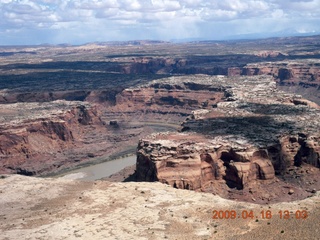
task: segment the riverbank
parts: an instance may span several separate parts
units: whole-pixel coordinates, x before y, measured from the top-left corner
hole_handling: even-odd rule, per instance
[[[62,178],[67,179],[76,179],[84,181],[92,181],[99,180],[105,178],[107,178],[112,175],[122,171],[128,167],[133,167],[135,170],[136,156],[137,155],[130,155],[125,157],[110,161],[109,161],[102,163],[93,165],[83,168],[72,171],[67,174],[63,175]]]
[[[136,148],[136,146],[130,146],[125,150],[108,156],[104,156],[93,158],[92,159],[92,160],[76,165],[76,166],[64,168],[58,171],[47,174],[41,175],[38,177],[48,178],[52,178],[61,177],[68,174],[87,167],[98,165],[104,163],[113,161],[121,159],[127,157],[131,156],[135,156]]]
[[[106,177],[99,180],[102,180],[112,182],[129,182],[136,181],[135,177],[136,165],[136,164],[129,166],[124,168],[117,172],[113,174],[108,177]]]
[[[122,151],[117,152],[110,155],[106,153],[105,155],[96,157],[89,158],[82,162],[76,165],[68,166],[62,166],[61,169],[57,169],[52,172],[41,174],[40,173],[39,177],[61,177],[70,173],[70,174],[83,168],[86,168],[92,166],[97,165],[108,162],[121,159],[130,156],[135,155],[138,140],[137,138],[136,142],[131,142],[129,146],[125,146],[125,142],[118,142],[120,147],[121,145]],[[142,122],[134,121],[129,121],[124,126],[129,129],[132,128],[137,129],[143,126],[149,128],[149,130],[144,128],[143,132],[146,134],[150,134],[154,132],[176,131],[180,128],[180,124],[178,124],[171,122],[165,122],[165,123],[154,121],[140,121]],[[118,182],[123,180],[117,179]],[[111,173],[115,175],[115,172]],[[132,166],[135,162],[131,164]],[[107,175],[103,177],[108,177]],[[124,168],[128,166],[124,166]]]

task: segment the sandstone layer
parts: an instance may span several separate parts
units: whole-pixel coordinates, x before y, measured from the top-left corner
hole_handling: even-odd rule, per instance
[[[140,141],[137,152],[137,179],[144,181],[159,181],[177,188],[189,189],[216,193],[226,197],[232,189],[236,189],[251,192],[251,198],[260,202],[281,200],[281,194],[288,194],[288,191],[268,193],[274,187],[282,185],[282,181],[290,183],[287,187],[296,189],[295,197],[306,197],[315,188],[319,188],[317,181],[319,175],[320,159],[320,137],[319,133],[320,125],[319,119],[320,113],[318,105],[305,100],[298,96],[285,93],[277,90],[275,81],[269,76],[234,78],[202,76],[174,77],[161,81],[161,84],[179,86],[183,90],[190,82],[198,84],[207,89],[219,89],[224,96],[218,104],[206,105],[195,111],[183,122],[180,133],[165,133],[152,135]],[[310,185],[305,184],[308,178],[314,179]],[[298,188],[304,188],[302,192]],[[155,81],[149,84],[154,85]]]

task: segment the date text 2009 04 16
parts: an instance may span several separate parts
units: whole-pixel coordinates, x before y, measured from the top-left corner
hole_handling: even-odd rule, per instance
[[[293,211],[285,210],[279,210],[279,211],[275,213],[270,210],[263,210],[258,213],[256,213],[252,210],[244,210],[240,211],[232,210],[213,210],[212,213],[213,214],[212,218],[215,219],[271,219],[275,216],[276,216],[280,219],[288,220],[291,219],[307,219],[308,217],[308,212],[305,210],[297,210]]]

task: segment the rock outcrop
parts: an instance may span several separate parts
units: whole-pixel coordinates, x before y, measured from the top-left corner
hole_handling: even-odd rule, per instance
[[[163,80],[153,83],[130,88],[124,90],[116,96],[115,106],[114,108],[122,112],[138,111],[142,111],[145,113],[179,114],[185,115],[189,115],[192,110],[203,108],[211,108],[223,99],[224,97],[223,87],[211,87],[205,84],[200,84],[189,81],[181,84],[180,82],[176,84],[168,84],[164,78]]]
[[[213,192],[223,195],[229,188],[246,189],[255,188],[258,184],[269,183],[276,180],[275,176],[281,176],[286,174],[290,168],[306,166],[319,170],[320,164],[320,145],[319,124],[320,111],[317,105],[307,104],[298,96],[284,93],[276,89],[276,84],[272,78],[267,76],[233,78],[221,77],[212,77],[202,75],[182,78],[175,77],[169,79],[164,83],[175,85],[186,85],[190,82],[207,85],[207,89],[218,88],[224,93],[224,97],[215,105],[194,111],[182,124],[181,133],[165,133],[153,135],[140,141],[137,152],[137,179],[144,181],[158,181],[169,184],[173,187]]]
[[[38,103],[19,103],[7,105],[0,105],[2,116],[0,128],[0,172],[15,172],[27,175],[32,175],[58,168],[62,165],[79,161],[87,156],[88,151],[85,141],[90,145],[89,139],[85,140],[88,135],[98,131],[102,132],[106,130],[95,108],[82,102],[75,102],[57,101],[56,102],[37,104]],[[79,147],[80,144],[84,152],[81,154],[76,151],[75,146]]]
[[[139,142],[137,159],[137,176],[138,180],[159,181],[170,185],[177,188],[195,190],[208,191],[215,192],[224,181],[230,188],[242,189],[251,185],[258,179],[265,180],[273,179],[275,175],[274,167],[271,160],[269,159],[266,151],[255,149],[249,144],[238,146],[231,146],[221,142],[217,139],[213,140],[208,140],[200,135],[188,134],[180,134],[176,135],[168,134],[161,134],[150,140],[142,140]]]

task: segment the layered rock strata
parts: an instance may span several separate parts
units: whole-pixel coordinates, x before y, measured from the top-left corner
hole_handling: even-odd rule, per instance
[[[143,111],[145,113],[176,114],[189,115],[192,110],[203,108],[211,108],[224,98],[224,87],[211,87],[205,84],[194,82],[189,82],[173,84],[168,84],[166,78],[158,81],[147,84],[125,89],[120,93],[116,95],[115,107],[113,108],[121,112]],[[188,79],[188,76],[183,78]]]
[[[298,96],[276,90],[276,84],[270,76],[245,77],[236,78],[214,77],[200,75],[181,78],[170,78],[165,81],[166,84],[177,85],[186,85],[192,82],[203,85],[208,89],[221,89],[224,95],[220,102],[209,107],[194,111],[182,124],[181,133],[165,133],[152,135],[139,142],[137,154],[137,179],[145,181],[158,181],[169,184],[173,187],[221,193],[226,192],[229,188],[246,189],[253,188],[264,182],[269,183],[275,180],[275,176],[285,175],[290,169],[308,166],[318,172],[320,165],[320,124],[319,120],[320,112],[318,105],[305,100]]]

